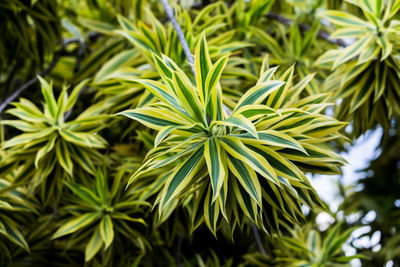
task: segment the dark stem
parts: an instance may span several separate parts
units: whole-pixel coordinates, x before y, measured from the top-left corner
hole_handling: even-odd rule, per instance
[[[341,47],[345,47],[349,45],[344,41],[340,39],[330,39],[330,34],[324,30],[320,30],[317,34],[317,38],[323,39],[333,44],[337,45]],[[273,19],[281,23],[289,26],[292,25],[293,21],[292,20],[278,14],[274,12],[268,12],[266,15],[267,18]],[[205,6],[209,4],[209,1],[202,1],[199,3],[197,3],[192,6],[195,9],[201,9],[205,7]],[[306,31],[310,30],[310,26],[306,24],[298,23],[298,25],[301,31]],[[233,1],[232,3],[227,3],[228,7],[229,6],[233,4]]]
[[[37,75],[23,84],[1,103],[0,108],[0,113],[1,115],[3,111],[7,106],[7,105],[17,98],[21,93],[34,84],[38,81]],[[55,53],[51,62],[48,67],[39,74],[42,78],[48,75],[54,68],[56,66],[62,55],[65,51],[64,47],[63,47]]]
[[[330,37],[329,33],[323,30],[320,30],[317,34],[317,38],[323,39],[329,42],[337,45],[342,47],[346,47],[348,44],[344,41],[340,39],[330,39]],[[283,24],[288,26],[292,25],[293,21],[278,14],[273,12],[268,12],[266,15],[267,18],[273,19]],[[311,27],[311,26],[306,24],[298,23],[298,26],[301,31],[309,31]]]
[[[78,38],[69,38],[63,40],[61,44],[61,48],[55,52],[53,58],[48,67],[38,74],[40,76],[44,78],[46,76],[53,70],[62,56],[66,54],[66,48],[69,44],[76,43],[81,43],[81,40]],[[38,81],[37,75],[23,84],[19,87],[8,97],[0,104],[0,114],[2,114],[5,108],[13,101],[23,92]],[[102,34],[95,32],[89,32],[87,36],[88,40],[91,41],[97,39]],[[77,57],[81,56],[79,52]],[[78,58],[77,63],[79,62],[79,58]]]
[[[193,76],[195,76],[194,63],[193,55],[192,55],[188,44],[186,40],[183,32],[180,26],[176,20],[172,9],[168,2],[168,0],[160,0],[169,19],[173,25],[174,28],[177,34],[182,47],[184,52],[187,59],[190,64],[190,67],[193,74]],[[223,103],[223,108],[229,117],[232,113],[229,108],[225,105]]]
[[[174,16],[174,13],[171,7],[168,2],[168,0],[160,0],[168,17],[172,24],[176,32],[184,52],[187,59],[190,64],[191,70],[195,77],[195,73],[193,63],[194,65],[194,60],[192,55],[188,44],[186,40],[183,32],[180,26],[176,20]]]
[[[262,243],[261,238],[257,227],[252,221],[251,226],[254,236],[255,240],[259,250],[263,256],[267,256],[267,254]]]
[[[175,257],[176,257],[177,263],[177,267],[182,267],[183,265],[181,261],[181,251],[183,239],[184,238],[183,235],[179,235],[178,238],[177,249]]]

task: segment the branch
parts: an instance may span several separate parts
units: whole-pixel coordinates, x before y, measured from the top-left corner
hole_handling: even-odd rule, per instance
[[[18,89],[14,91],[14,93],[7,98],[1,103],[0,108],[0,114],[1,114],[8,104],[15,100],[21,93],[34,84],[38,81],[38,77],[36,75],[35,77],[29,80],[25,83],[21,85]],[[54,68],[56,66],[62,55],[65,51],[64,47],[62,45],[62,48],[55,53],[52,61],[46,69],[42,71],[39,75],[43,77],[47,76]]]
[[[251,223],[251,228],[252,228],[256,243],[258,247],[258,248],[263,256],[267,256],[267,254],[262,243],[258,230],[257,226],[252,222]]]
[[[190,67],[193,74],[195,77],[194,62],[193,55],[192,55],[188,44],[186,40],[183,32],[180,26],[176,20],[172,9],[168,2],[168,0],[160,0],[169,19],[173,25],[174,28],[178,36],[178,38],[180,42],[184,52],[187,59],[190,64]],[[227,106],[223,104],[223,108],[225,112],[229,115],[231,115],[231,111]]]
[[[172,9],[168,2],[168,0],[160,0],[168,17],[172,24],[176,32],[184,52],[187,59],[190,64],[191,70],[194,76],[195,75],[194,66],[193,68],[194,60],[190,50],[189,46],[186,40],[183,32],[180,26],[176,20]]]
[[[340,39],[330,39],[330,34],[324,30],[320,30],[317,34],[317,38],[323,39],[331,43],[342,47],[346,47],[348,44],[344,41]],[[281,23],[289,26],[292,25],[293,21],[276,13],[272,12],[267,12],[266,17],[273,19]],[[310,29],[312,27],[306,24],[298,23],[299,29],[302,31],[309,31]]]
[[[330,39],[330,34],[324,30],[320,30],[317,34],[317,38],[323,39],[333,44],[337,45],[341,47],[345,47],[349,45],[344,41],[340,39]],[[281,23],[289,26],[292,25],[293,21],[292,20],[278,14],[274,12],[268,12],[266,15],[267,18],[273,19]],[[209,4],[209,1],[202,1],[199,3],[197,3],[192,6],[195,9],[201,9],[205,7],[205,6]],[[310,26],[306,24],[298,23],[300,30],[305,31],[309,31],[311,27]],[[229,6],[233,4],[233,1],[232,3],[228,3],[228,7]]]
[[[63,40],[61,44],[61,48],[55,52],[52,60],[48,67],[38,74],[39,76],[44,77],[48,75],[55,67],[60,59],[66,52],[66,48],[69,44],[76,43],[81,43],[81,40],[78,38],[69,38]],[[13,101],[24,91],[38,81],[37,75],[32,78],[15,90],[13,94],[6,98],[0,105],[0,116],[6,107]],[[95,32],[89,32],[87,36],[90,41],[97,39],[102,34]]]

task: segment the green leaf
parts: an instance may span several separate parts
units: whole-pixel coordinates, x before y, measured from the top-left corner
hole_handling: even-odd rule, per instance
[[[342,50],[339,57],[335,60],[333,67],[335,68],[341,64],[348,61],[357,56],[369,45],[372,39],[372,36],[368,35],[358,40],[358,41]]]
[[[258,134],[256,129],[252,122],[248,119],[241,115],[238,114],[221,121],[213,121],[211,125],[210,124],[211,129],[215,124],[228,126],[237,127],[244,130],[250,134],[254,137],[258,139]]]
[[[301,253],[306,253],[307,255],[310,254],[310,251],[305,247],[303,243],[300,242],[300,241],[293,238],[285,237],[281,237],[281,239],[280,239],[288,248]]]
[[[378,45],[382,48],[382,54],[381,61],[385,60],[392,52],[393,48],[393,44],[384,36],[379,36],[377,40]]]
[[[196,171],[203,165],[204,145],[196,151],[185,161],[177,166],[172,174],[168,178],[163,190],[162,195],[160,201],[160,213],[172,199],[176,196],[187,186],[195,174],[196,176]]]
[[[304,149],[300,143],[293,138],[286,134],[282,133],[278,131],[270,130],[264,130],[258,132],[258,137],[257,139],[247,134],[238,134],[233,136],[239,137],[244,143],[255,144],[260,144],[294,149],[302,152],[306,155],[308,154]]]
[[[101,236],[105,244],[105,248],[107,249],[111,244],[113,241],[114,237],[114,233],[113,224],[110,215],[105,215],[102,219],[99,226]]]
[[[223,157],[220,144],[216,137],[212,136],[205,142],[204,149],[204,153],[211,181],[211,185],[213,190],[212,203],[216,200],[223,185],[224,180],[227,174],[226,169],[226,164],[225,157]]]
[[[97,212],[90,212],[92,213],[87,213],[75,218],[71,220],[67,223],[65,224],[56,231],[52,237],[52,239],[58,238],[65,235],[73,233],[82,228],[90,224],[95,221],[99,218],[99,213]]]
[[[321,13],[320,16],[329,21],[337,25],[345,27],[361,27],[365,28],[374,29],[375,27],[369,23],[362,20],[357,17],[345,12],[339,11],[333,11],[329,10],[331,11],[326,11]]]
[[[91,30],[102,33],[106,35],[115,35],[114,31],[116,29],[114,25],[102,21],[90,19],[79,17],[78,20],[81,25]]]
[[[56,152],[57,158],[59,163],[68,174],[72,176],[73,163],[72,162],[67,144],[62,140],[58,140],[56,143]]]
[[[156,97],[156,98],[170,106],[172,110],[176,110],[177,112],[178,113],[185,117],[186,119],[191,120],[191,117],[187,112],[180,104],[176,96],[175,97],[176,93],[177,92],[170,90],[170,88],[159,82],[154,81],[150,80],[146,80],[136,79],[135,81],[141,84]],[[172,78],[172,71],[171,73],[171,80]]]
[[[1,233],[14,243],[26,250],[28,253],[30,250],[28,244],[20,230],[19,230],[17,225],[14,221],[10,219],[5,216],[0,216],[0,233]]]
[[[270,165],[265,158],[253,151],[246,147],[238,138],[232,137],[220,137],[221,143],[224,149],[231,155],[239,160],[243,161],[257,172],[272,182],[280,186],[279,182],[276,175],[274,171]]]
[[[71,109],[75,104],[78,98],[79,94],[84,87],[85,86],[86,86],[89,81],[89,79],[85,79],[77,85],[75,86],[70,95],[68,98],[67,102],[65,106],[65,110],[67,111]]]
[[[390,9],[390,13],[389,18],[390,18],[396,14],[400,8],[400,0],[394,0]]]
[[[232,116],[235,116],[235,114],[240,114],[247,118],[251,120],[254,120],[262,117],[265,115],[275,114],[276,112],[275,110],[271,108],[264,105],[247,105],[249,106],[244,106],[234,111],[234,113],[232,113]]]
[[[96,207],[100,205],[101,203],[99,197],[95,195],[92,191],[85,187],[81,185],[66,181],[64,182],[71,191],[75,194],[84,202],[87,202],[84,204],[88,204],[91,206]]]
[[[386,83],[387,79],[388,68],[387,64],[377,64],[375,66],[374,72],[375,70],[375,88],[374,99],[374,103],[382,96],[385,91],[386,87]]]
[[[235,108],[234,112],[240,108],[247,105],[257,105],[261,103],[267,96],[279,88],[285,83],[281,81],[271,80],[273,81],[268,81],[257,85],[250,89],[242,96],[237,105]]]
[[[44,79],[39,76],[37,76],[39,81],[40,81],[41,86],[43,95],[47,106],[49,111],[52,118],[56,118],[57,108],[57,103],[54,96],[53,91],[52,85],[48,84]]]
[[[173,72],[173,84],[177,94],[179,102],[181,102],[186,111],[191,114],[192,118],[197,122],[205,123],[204,113],[201,107],[201,103],[193,87],[187,77],[183,74],[179,72]]]
[[[2,120],[1,119],[0,124],[5,125],[11,126],[16,128],[19,130],[26,132],[38,132],[40,129],[40,127],[36,125],[25,121],[19,120]]]
[[[220,59],[212,66],[207,75],[206,81],[205,84],[206,95],[205,102],[207,104],[212,94],[216,88],[220,79],[222,72],[226,65],[228,61],[228,56],[225,56]],[[203,108],[205,107],[204,105]]]
[[[68,142],[71,143],[81,146],[88,147],[101,148],[105,148],[106,144],[106,141],[102,138],[100,136],[96,136],[90,133],[78,132],[74,132],[69,130],[65,128],[64,128],[59,131],[59,132],[63,139]]]
[[[131,49],[129,50],[125,50],[118,54],[113,57],[103,65],[94,77],[93,82],[96,83],[100,83],[105,81],[112,77],[113,73],[122,67],[127,66],[131,63],[133,57],[134,58],[138,55],[138,51],[135,49]]]
[[[99,227],[96,227],[95,231],[94,232],[85,249],[85,261],[87,262],[91,260],[97,253],[101,248],[103,244],[103,241],[100,232]]]
[[[199,95],[203,108],[206,104],[206,99],[208,94],[207,90],[206,83],[207,76],[212,65],[207,44],[205,37],[205,33],[203,32],[196,47],[195,54],[194,64],[195,70],[196,82],[197,88],[199,92]]]
[[[257,217],[258,211],[256,201],[245,191],[241,185],[237,183],[235,179],[233,179],[232,182],[233,191],[236,199],[239,204],[239,205],[246,215],[248,217],[256,224],[257,224]]]
[[[239,181],[240,183],[247,192],[258,204],[261,208],[262,199],[261,194],[261,187],[257,176],[255,172],[247,165],[241,161],[229,155],[228,159],[229,159],[228,163],[230,168],[229,168]]]
[[[39,140],[43,139],[43,141],[50,135],[54,132],[55,129],[51,128],[47,128],[42,130],[38,132],[28,133],[24,133],[4,142],[3,146],[4,148],[8,148],[17,146],[26,145],[28,147],[32,144],[28,144],[30,143],[34,140]]]
[[[211,194],[212,195],[210,187],[209,186],[207,193],[204,203],[204,219],[207,225],[214,235],[215,237],[216,233],[216,227],[219,215],[219,202],[217,201],[212,201],[211,198]]]
[[[160,130],[166,126],[183,125],[187,122],[180,118],[174,113],[168,110],[163,109],[159,108],[145,107],[143,108],[139,108],[132,110],[127,110],[119,113],[116,115],[123,115],[127,117],[138,121],[148,127],[153,129]]]
[[[36,155],[35,162],[35,167],[38,168],[40,159],[48,153],[54,148],[54,146],[57,136],[58,135],[54,134],[52,135],[51,135],[48,142],[43,147],[39,149]]]

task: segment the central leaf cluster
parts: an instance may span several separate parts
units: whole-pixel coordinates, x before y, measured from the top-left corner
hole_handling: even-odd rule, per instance
[[[119,113],[158,131],[153,148],[148,154],[144,163],[130,178],[130,184],[153,170],[173,166],[166,170],[167,174],[156,179],[155,183],[162,184],[157,200],[160,218],[165,220],[179,203],[183,202],[190,206],[193,230],[204,220],[214,233],[219,223],[220,214],[234,227],[243,223],[242,215],[266,230],[278,230],[279,224],[285,221],[295,221],[302,216],[301,205],[322,205],[303,172],[311,170],[326,173],[336,173],[344,160],[322,143],[338,137],[337,131],[345,124],[319,113],[329,104],[322,103],[328,96],[316,95],[298,101],[299,95],[311,79],[312,74],[293,86],[293,67],[288,70],[278,79],[273,79],[277,68],[268,68],[267,57],[262,65],[258,82],[241,97],[230,114],[224,109],[222,89],[218,81],[229,58],[223,57],[213,64],[210,59],[206,42],[203,34],[196,48],[195,59],[195,86],[182,70],[169,57],[153,55],[154,63],[160,74],[162,82],[147,80],[136,80],[155,96],[159,101],[147,106]]]

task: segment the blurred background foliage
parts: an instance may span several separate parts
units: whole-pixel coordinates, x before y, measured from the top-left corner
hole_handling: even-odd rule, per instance
[[[335,173],[343,161],[336,153],[346,152],[357,138],[369,131],[384,129],[377,156],[361,173],[364,177],[351,186],[337,185],[343,201],[336,210],[329,210],[310,187],[309,202],[284,201],[265,216],[273,226],[258,230],[242,206],[233,214],[220,216],[214,235],[205,224],[197,224],[193,232],[194,215],[205,213],[194,204],[202,190],[196,183],[190,186],[160,219],[157,204],[168,173],[186,158],[175,160],[171,165],[151,169],[128,186],[130,176],[137,171],[154,151],[155,139],[160,138],[155,130],[116,114],[123,111],[166,105],[136,80],[168,81],[153,60],[159,56],[172,69],[175,63],[194,83],[195,78],[178,36],[161,3],[153,0],[0,0],[0,265],[5,266],[349,266],[350,262],[367,266],[400,266],[400,82],[400,0],[317,0],[297,1],[249,0],[226,1],[170,0],[175,16],[193,55],[203,35],[208,45],[207,53],[212,63],[229,56],[217,87],[225,107],[231,111],[268,70],[274,69],[275,78],[303,85],[304,90],[299,90],[292,108],[300,108],[307,103],[318,112],[348,123],[339,125],[329,136],[313,138],[308,147],[315,146],[317,150],[308,150],[310,165],[298,163],[301,178],[306,173]],[[332,226],[325,230],[315,222],[320,212],[328,212],[335,219]],[[379,242],[373,247],[359,245],[361,240],[379,235]],[[283,107],[264,99],[263,105],[267,104],[279,113]],[[283,193],[277,189],[273,192],[262,192],[265,199]],[[288,211],[301,213],[302,220],[292,220]],[[294,141],[304,140],[303,132],[292,133]],[[295,162],[276,153],[279,162]],[[359,236],[352,233],[366,227],[370,230]],[[207,167],[198,172],[208,178]],[[272,147],[286,157],[285,149]],[[174,144],[184,139],[167,139]],[[261,213],[263,208],[252,205]]]

